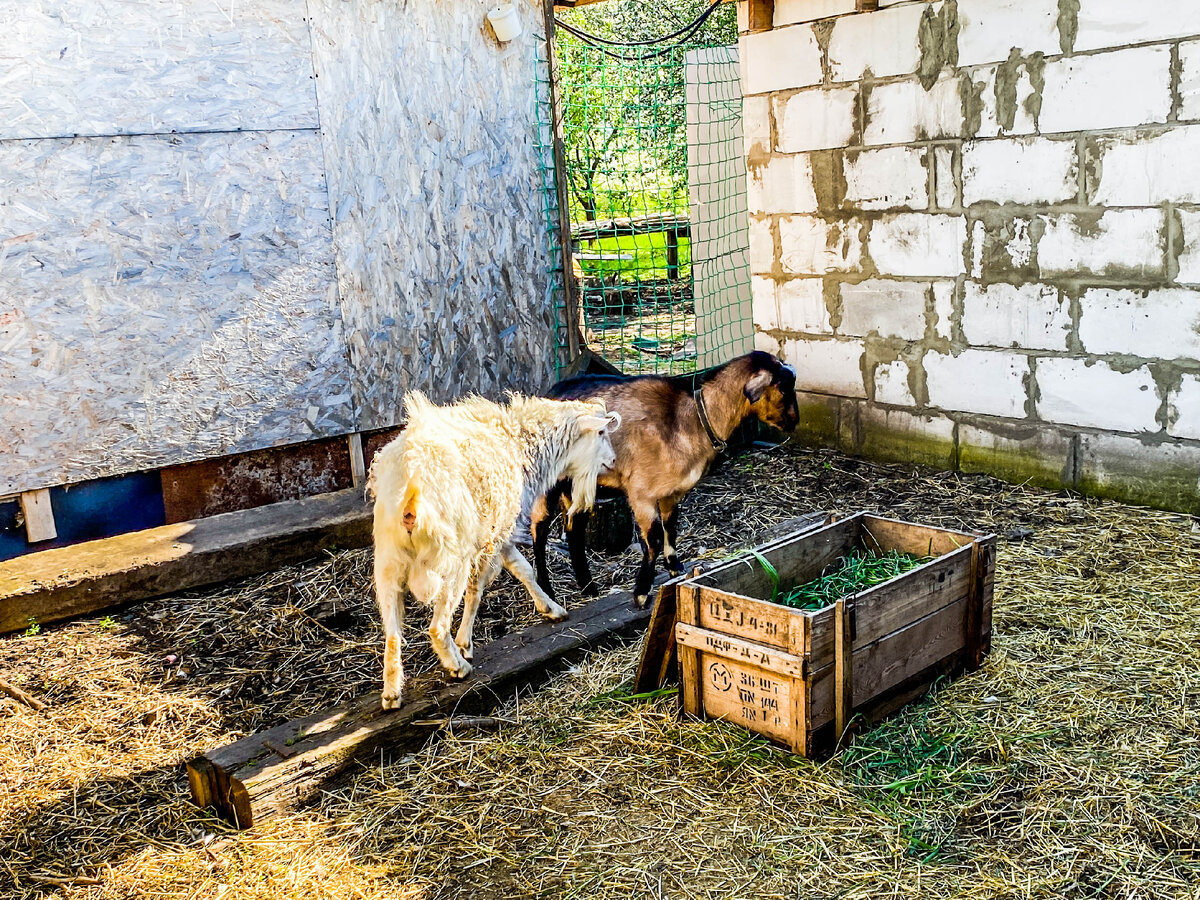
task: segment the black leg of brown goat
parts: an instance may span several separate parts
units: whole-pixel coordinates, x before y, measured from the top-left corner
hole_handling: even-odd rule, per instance
[[[599,596],[599,588],[592,578],[586,555],[588,526],[590,519],[590,512],[578,513],[565,529],[573,573],[582,596]],[[565,502],[569,502],[569,493]]]
[[[537,585],[553,599],[555,595],[550,579],[546,559],[546,549],[550,528],[557,516],[559,500],[569,483],[561,481],[543,497],[536,500],[531,510],[530,530],[533,546]]]
[[[538,584],[551,598],[555,596],[550,580],[546,560],[546,549],[552,525],[561,513],[565,519],[565,511],[569,508],[572,498],[570,481],[562,481],[546,495],[543,502],[535,505],[531,518],[531,530]],[[582,510],[564,527],[574,576],[583,596],[599,596],[599,588],[592,578],[586,555],[587,531],[591,513]]]
[[[683,574],[683,565],[678,556],[676,547],[678,528],[678,499],[673,499],[659,503],[665,533],[664,550],[664,564],[669,572],[673,575]]]
[[[655,560],[662,555],[665,566],[675,574],[684,570],[677,551],[679,502],[701,478],[735,430],[745,421],[754,418],[790,433],[798,425],[795,372],[773,356],[757,350],[707,372],[687,377],[589,375],[566,380],[551,390],[550,396],[561,399],[603,398],[608,410],[620,413],[624,424],[612,435],[617,462],[597,480],[600,485],[624,491],[634,516],[644,556],[633,588],[639,605],[645,605],[653,580]],[[559,502],[540,504],[533,526],[539,585],[549,591],[544,559],[549,519]],[[580,586],[594,590],[585,555],[584,530],[578,520],[566,527],[575,575]]]

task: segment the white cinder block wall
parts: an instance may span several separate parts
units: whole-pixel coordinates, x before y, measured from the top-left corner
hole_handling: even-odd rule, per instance
[[[756,342],[799,367],[805,438],[869,456],[927,462],[1183,509],[1200,509],[1200,3],[1156,0],[945,0],[941,2],[881,2],[879,11],[856,13],[854,0],[775,0],[772,29],[749,33],[747,0],[741,0],[744,106]]]

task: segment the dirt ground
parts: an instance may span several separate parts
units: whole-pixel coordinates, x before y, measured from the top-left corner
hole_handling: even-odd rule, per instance
[[[903,711],[825,764],[796,759],[728,725],[680,720],[672,697],[630,701],[625,689],[636,662],[636,646],[598,654],[502,711],[513,722],[494,733],[443,735],[417,754],[365,763],[308,808],[240,835],[189,804],[183,762],[199,751],[375,689],[380,675],[380,644],[370,584],[370,551],[348,551],[215,590],[138,604],[107,614],[0,639],[0,675],[52,705],[40,713],[0,695],[0,897],[142,898],[547,898],[1200,897],[1200,527],[1194,519],[953,474],[869,464],[830,453],[785,448],[742,455],[715,471],[684,504],[681,549],[690,558],[721,556],[769,525],[802,512],[871,510],[919,521],[1000,533],[993,651],[984,668]],[[533,622],[532,604],[505,575],[483,603],[478,641]],[[410,612],[409,671],[432,669],[421,610]],[[559,594],[572,598],[565,559],[554,561]],[[627,587],[637,558],[627,552],[614,578]]]

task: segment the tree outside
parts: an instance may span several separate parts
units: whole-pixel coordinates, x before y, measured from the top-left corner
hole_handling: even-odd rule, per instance
[[[572,219],[576,222],[659,213],[687,214],[687,154],[685,124],[684,52],[693,48],[730,45],[737,42],[736,5],[723,2],[685,44],[608,48],[612,56],[559,28],[556,37]],[[677,0],[661,5],[632,0],[613,0],[559,13],[561,19],[576,28],[605,39],[624,42],[650,41],[684,27],[711,5],[705,0]]]

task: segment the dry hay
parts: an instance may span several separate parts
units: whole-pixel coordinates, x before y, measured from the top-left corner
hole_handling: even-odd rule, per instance
[[[194,597],[140,604],[122,613],[0,642],[0,674],[54,705],[42,713],[0,697],[0,896],[33,897],[64,879],[85,879],[58,892],[67,897],[277,898],[606,897],[1200,897],[1200,530],[1191,518],[910,468],[873,466],[828,453],[780,451],[742,456],[706,481],[685,506],[685,552],[719,554],[766,525],[811,508],[870,509],[954,527],[992,528],[1009,537],[1000,544],[993,652],[982,671],[947,686],[859,739],[842,756],[821,765],[794,758],[733,727],[678,719],[672,697],[632,700],[625,696],[636,648],[599,654],[503,712],[516,723],[493,733],[449,733],[410,757],[377,760],[336,785],[317,806],[237,835],[188,805],[180,763],[196,751],[377,686],[379,660],[366,553],[357,550]],[[485,637],[531,620],[530,603],[508,583],[485,600]],[[415,668],[433,665],[423,640],[413,633]],[[621,578],[629,578],[635,558],[626,554]]]

